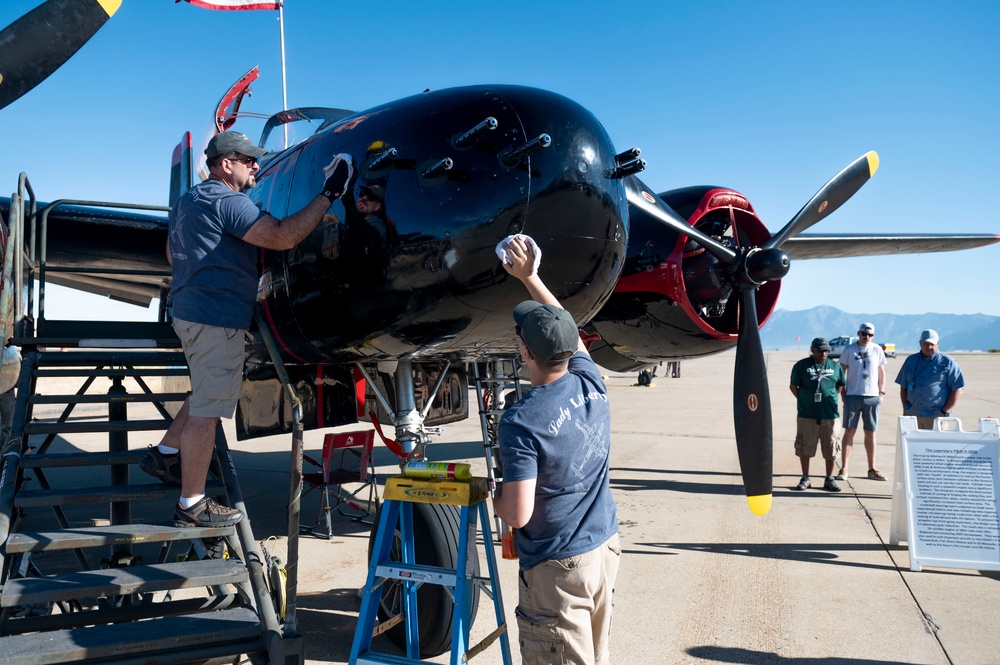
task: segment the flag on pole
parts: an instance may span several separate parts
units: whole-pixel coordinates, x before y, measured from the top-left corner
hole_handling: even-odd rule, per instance
[[[196,6],[208,9],[223,10],[279,10],[282,4],[281,0],[268,2],[257,0],[184,0],[189,3]],[[181,0],[175,0],[175,4],[181,2]]]

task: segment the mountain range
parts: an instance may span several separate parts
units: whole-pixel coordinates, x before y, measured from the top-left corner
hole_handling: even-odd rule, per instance
[[[937,331],[940,337],[939,349],[944,352],[959,351],[986,351],[1000,349],[1000,317],[980,314],[965,315],[930,313],[913,315],[849,313],[827,305],[801,311],[776,310],[760,331],[762,344],[765,350],[807,350],[812,339],[819,337],[830,338],[855,335],[861,322],[871,322],[875,327],[875,341],[879,343],[894,343],[900,353],[918,351],[920,334],[924,329],[931,328]]]

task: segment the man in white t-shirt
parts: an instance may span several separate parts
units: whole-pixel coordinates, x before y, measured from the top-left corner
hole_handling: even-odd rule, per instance
[[[848,467],[854,436],[860,420],[864,422],[864,443],[867,455],[868,469],[867,478],[877,480],[886,480],[884,474],[875,465],[876,443],[875,433],[877,429],[879,411],[884,395],[886,357],[881,347],[873,342],[875,332],[873,323],[865,322],[858,327],[858,342],[848,345],[840,355],[840,362],[847,375],[847,384],[844,393],[844,431],[842,443],[842,467],[838,480],[848,480]]]

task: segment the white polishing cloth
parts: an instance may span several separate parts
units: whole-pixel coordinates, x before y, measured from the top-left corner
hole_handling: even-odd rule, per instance
[[[520,238],[524,240],[534,252],[534,263],[532,269],[532,275],[536,274],[541,260],[541,251],[536,242],[529,236],[522,234],[515,234],[507,237],[496,246],[496,253],[501,263],[509,263],[507,260],[505,245],[510,243],[515,238]]]

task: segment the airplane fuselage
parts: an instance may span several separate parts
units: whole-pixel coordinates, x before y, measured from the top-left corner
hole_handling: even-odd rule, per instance
[[[250,196],[277,218],[298,210],[316,195],[323,183],[322,169],[337,152],[351,154],[359,174],[355,188],[330,208],[328,220],[296,249],[286,252],[262,252],[263,274],[259,299],[284,354],[297,361],[320,362],[439,355],[476,356],[516,350],[510,312],[528,293],[502,269],[495,253],[496,244],[512,233],[526,233],[537,241],[543,252],[541,275],[580,323],[589,320],[609,297],[624,265],[628,238],[628,208],[621,180],[612,176],[615,152],[607,133],[593,115],[574,102],[551,92],[515,86],[482,86],[427,93],[378,107],[341,121],[267,161]],[[383,210],[371,216],[360,196],[363,188],[378,191]],[[519,158],[510,154],[546,134],[551,143]],[[484,130],[463,142],[459,137],[492,117],[497,128]]]

